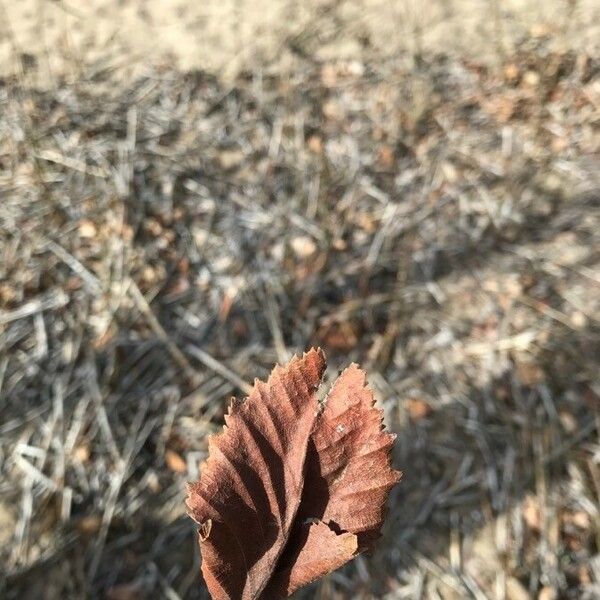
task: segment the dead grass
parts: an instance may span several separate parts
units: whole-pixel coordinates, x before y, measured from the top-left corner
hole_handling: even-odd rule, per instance
[[[228,84],[209,74],[156,68],[120,86],[99,70],[40,90],[23,78],[5,80],[0,87],[0,557],[0,596],[8,598],[206,598],[199,580],[194,526],[183,514],[184,481],[196,478],[210,432],[220,426],[227,399],[294,352],[318,343],[327,351],[332,371],[354,360],[366,368],[398,440],[395,460],[406,476],[393,495],[385,537],[374,556],[360,558],[303,595],[322,598],[596,598],[600,593],[600,473],[598,357],[600,353],[598,57],[573,50],[556,51],[551,37],[525,38],[497,69],[470,59],[430,52],[402,54],[372,62],[303,60],[290,77],[247,71]]]

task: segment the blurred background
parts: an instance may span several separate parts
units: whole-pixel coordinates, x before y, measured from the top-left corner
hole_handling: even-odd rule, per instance
[[[117,600],[208,598],[199,574],[195,525],[184,515],[184,483],[197,477],[209,434],[219,429],[230,396],[247,394],[250,382],[311,345],[323,346],[329,360],[328,380],[353,360],[366,369],[389,428],[398,434],[394,461],[405,477],[392,493],[384,536],[376,550],[298,594],[298,598],[551,600],[600,598],[600,5],[593,0],[385,0],[205,0],[201,2],[144,0],[0,0],[0,598]]]

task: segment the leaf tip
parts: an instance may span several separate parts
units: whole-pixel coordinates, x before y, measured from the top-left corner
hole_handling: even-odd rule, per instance
[[[304,352],[301,358],[297,358],[297,361],[300,362],[308,369],[315,372],[317,376],[313,378],[315,382],[313,386],[314,390],[318,388],[321,382],[322,377],[327,365],[326,357],[324,351],[319,347],[311,347],[308,351]]]

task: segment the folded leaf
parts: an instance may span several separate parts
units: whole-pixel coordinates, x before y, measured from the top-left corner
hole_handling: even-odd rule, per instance
[[[338,534],[322,521],[311,523],[299,523],[295,529],[291,539],[266,590],[261,597],[265,599],[285,598],[301,587],[318,579],[324,575],[337,569],[350,560],[356,555],[358,548],[357,538],[354,534],[346,532]]]
[[[383,431],[381,411],[375,408],[372,392],[365,387],[365,374],[355,364],[343,372],[334,385],[324,405],[320,407],[316,393],[326,365],[322,351],[313,349],[300,358],[295,358],[285,367],[275,367],[266,384],[257,380],[250,396],[243,402],[232,402],[223,433],[210,439],[208,459],[202,467],[200,481],[189,485],[187,503],[190,514],[199,524],[203,575],[213,599],[249,600],[286,597],[302,586],[341,566],[359,552],[369,548],[378,536],[384,518],[386,497],[401,475],[390,467],[390,452],[394,436]]]
[[[379,536],[385,517],[386,500],[391,489],[400,479],[400,473],[391,469],[390,452],[396,435],[383,431],[382,412],[374,407],[373,392],[365,386],[365,373],[353,363],[337,379],[325,402],[324,408],[316,422],[309,445],[303,494],[297,518],[298,524],[317,520],[326,523],[334,532],[348,532],[355,535],[358,553],[369,549]],[[277,585],[287,578],[286,595],[333,570],[323,563],[320,574],[313,568],[311,579],[303,581],[290,565],[307,560],[314,549],[303,542],[305,525],[294,530],[276,570]],[[341,545],[342,541],[337,541],[321,527],[322,540],[315,540],[314,546]]]

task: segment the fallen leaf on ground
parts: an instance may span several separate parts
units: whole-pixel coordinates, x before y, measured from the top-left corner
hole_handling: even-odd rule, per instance
[[[176,452],[168,448],[165,452],[165,461],[169,469],[174,472],[179,473],[185,473],[187,470],[187,464],[185,460]]]
[[[102,521],[102,517],[99,515],[87,515],[78,520],[76,526],[77,530],[81,535],[88,536],[92,536],[98,533],[100,529]]]
[[[114,586],[109,589],[106,596],[108,600],[142,600],[144,596],[139,582],[133,582],[131,583],[120,584]]]
[[[523,502],[523,518],[527,526],[534,531],[539,531],[541,528],[541,513],[538,499],[531,495],[527,495]]]
[[[276,366],[266,383],[256,380],[251,395],[244,401],[233,401],[226,416],[223,433],[209,439],[209,457],[202,467],[200,480],[189,485],[187,503],[190,515],[199,525],[202,571],[213,599],[270,599],[287,597],[299,588],[338,568],[362,551],[370,549],[379,536],[385,515],[385,504],[390,491],[400,478],[400,473],[391,469],[390,456],[394,436],[383,429],[382,412],[374,406],[373,394],[365,385],[366,374],[353,364],[339,376],[323,404],[319,404],[317,393],[326,365],[323,351],[312,349],[301,358],[295,357],[284,367]]]
[[[406,401],[406,407],[408,411],[410,418],[414,421],[418,421],[423,419],[429,416],[432,412],[432,408],[430,404],[426,401],[419,398],[408,398]]]

